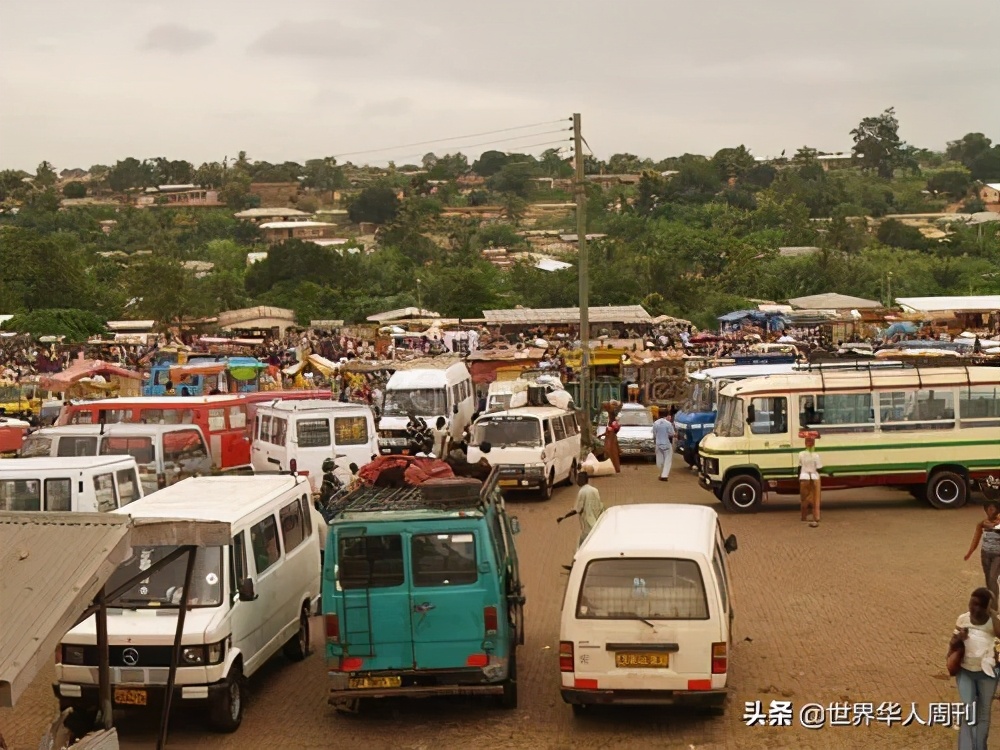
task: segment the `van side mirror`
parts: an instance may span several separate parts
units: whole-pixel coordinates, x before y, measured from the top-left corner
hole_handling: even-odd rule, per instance
[[[457,415],[459,412],[459,407],[457,403],[453,405],[453,410],[452,408],[453,414]]]
[[[245,578],[239,582],[238,588],[239,600],[247,602],[256,600],[258,598],[255,592],[253,581],[249,578]]]
[[[753,404],[747,405],[747,413],[746,422],[749,426],[755,422],[755,408]]]
[[[515,535],[519,534],[521,530],[520,527],[519,520],[516,516],[512,516],[509,520],[511,532]]]
[[[730,534],[724,541],[724,548],[726,552],[730,554],[738,549],[737,539],[734,534]]]

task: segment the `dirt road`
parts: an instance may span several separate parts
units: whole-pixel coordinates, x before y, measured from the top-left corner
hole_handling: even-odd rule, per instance
[[[902,725],[914,705],[919,718],[927,723],[932,703],[957,701],[955,686],[944,670],[946,643],[957,616],[965,611],[970,591],[983,583],[978,558],[962,560],[983,509],[977,504],[955,511],[936,511],[900,492],[860,490],[825,494],[821,528],[800,524],[796,498],[773,498],[759,515],[722,517],[723,532],[736,534],[740,548],[732,557],[736,617],[731,668],[731,694],[725,716],[711,717],[691,711],[654,708],[607,709],[576,720],[558,693],[558,620],[566,577],[560,565],[570,562],[579,530],[573,519],[557,526],[554,519],[571,507],[576,490],[561,488],[548,503],[528,496],[508,502],[523,526],[518,543],[527,596],[527,638],[520,656],[520,708],[510,713],[473,699],[384,702],[356,717],[340,717],[326,703],[326,677],[321,648],[303,663],[290,664],[279,655],[250,682],[251,698],[242,728],[233,736],[208,733],[196,712],[178,713],[172,723],[170,748],[259,748],[573,748],[951,748],[957,744],[957,732],[946,726]],[[689,502],[719,506],[678,461],[669,483],[659,483],[650,464],[626,464],[621,475],[593,480],[606,503]],[[11,749],[35,748],[54,709],[50,669],[41,674],[15,710],[0,710],[0,727]],[[860,718],[862,725],[803,729],[797,713],[808,703],[843,702],[851,703],[849,722]],[[766,715],[773,701],[791,702],[792,726],[747,726],[743,719],[746,701],[759,701]],[[159,716],[151,714],[118,720],[124,747],[151,747]],[[862,704],[900,703],[901,720],[893,722],[891,712],[864,727]],[[319,619],[313,623],[313,643],[322,643]]]

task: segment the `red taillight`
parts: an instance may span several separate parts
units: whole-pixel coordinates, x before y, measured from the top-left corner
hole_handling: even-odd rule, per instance
[[[352,672],[360,670],[363,664],[363,659],[359,657],[344,657],[341,661],[340,670],[343,672]]]
[[[559,649],[559,666],[561,672],[574,672],[574,649],[573,642],[560,642]]]
[[[727,643],[723,642],[719,643],[713,643],[712,648],[712,674],[725,674],[728,670],[728,650]]]
[[[598,681],[595,679],[574,679],[574,687],[580,689],[585,689],[598,690]]]
[[[691,691],[710,690],[712,689],[712,681],[709,679],[691,679],[693,680],[688,680],[687,689]]]
[[[291,474],[295,475],[297,472],[297,459],[291,459],[289,463],[289,467]]]
[[[497,608],[493,606],[488,606],[483,609],[484,619],[484,627],[487,635],[494,634],[498,631],[498,621]]]
[[[466,665],[469,667],[483,667],[487,666],[489,662],[489,658],[487,654],[472,654],[467,657]]]
[[[338,614],[327,614],[325,617],[326,637],[328,642],[338,643],[340,639]]]

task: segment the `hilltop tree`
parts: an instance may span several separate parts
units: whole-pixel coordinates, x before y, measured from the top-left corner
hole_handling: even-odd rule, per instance
[[[38,187],[45,188],[53,186],[57,180],[57,175],[51,164],[47,161],[43,161],[37,166],[34,184]]]
[[[62,193],[66,198],[77,199],[85,197],[87,192],[85,184],[78,181],[73,181],[66,184],[62,189]]]
[[[905,144],[899,137],[898,132],[899,123],[895,115],[894,107],[889,107],[878,116],[864,118],[857,127],[851,131],[854,141],[852,152],[865,172],[875,172],[884,179],[892,179],[895,168],[902,164]]]
[[[120,193],[131,189],[148,187],[156,183],[150,163],[140,161],[132,156],[119,161],[107,171],[107,179],[109,187],[114,191]]]
[[[344,187],[348,184],[342,168],[337,165],[337,161],[335,157],[327,157],[319,159],[313,159],[305,161],[305,178],[303,182],[303,187],[324,191],[333,191]]]
[[[723,148],[712,157],[711,161],[721,181],[741,178],[756,165],[754,158],[743,144],[735,148]]]
[[[932,175],[927,181],[927,189],[935,193],[941,193],[960,200],[966,196],[972,183],[972,179],[969,170],[962,168],[953,168],[939,171]]]
[[[391,223],[399,211],[400,204],[394,189],[388,185],[383,184],[366,187],[351,203],[348,210],[349,219],[354,223],[369,222],[381,225]]]
[[[507,154],[503,152],[495,150],[490,150],[482,153],[479,159],[474,162],[471,168],[474,173],[484,178],[488,178],[499,172],[508,162],[509,158]]]
[[[981,133],[967,133],[961,140],[947,142],[946,155],[949,160],[959,162],[970,169],[978,157],[990,151],[992,140]]]
[[[202,163],[192,175],[192,181],[201,187],[209,189],[218,189],[224,184],[225,171],[222,165],[218,162],[212,162],[210,163]]]

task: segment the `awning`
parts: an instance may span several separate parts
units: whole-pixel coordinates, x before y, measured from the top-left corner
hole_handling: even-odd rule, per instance
[[[301,360],[281,371],[288,376],[294,376],[298,374],[309,366],[327,378],[334,374],[339,370],[339,365],[317,354],[311,354],[307,360]]]
[[[64,392],[84,378],[91,378],[97,375],[105,377],[114,376],[136,380],[141,379],[141,375],[137,372],[123,368],[101,360],[78,360],[67,369],[54,375],[44,377],[40,379],[40,384],[44,389],[58,393]]]
[[[173,365],[170,368],[170,379],[176,383],[181,382],[195,375],[202,375],[204,376],[215,375],[227,369],[227,362],[214,362],[212,363],[201,363],[195,364]]]

